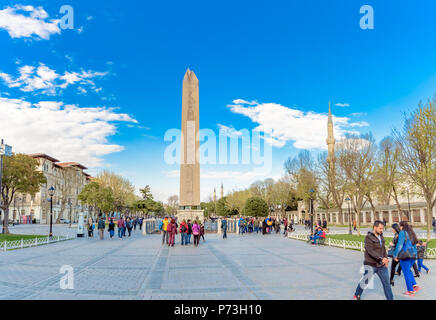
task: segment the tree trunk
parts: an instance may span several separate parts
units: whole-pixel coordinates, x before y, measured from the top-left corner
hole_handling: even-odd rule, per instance
[[[427,200],[427,214],[426,212],[427,220],[427,243],[429,243],[431,239],[432,225],[432,210],[433,208],[431,199],[429,200]]]
[[[2,233],[5,234],[9,234],[8,224],[9,216],[9,206],[5,206],[3,209],[3,214],[4,212],[3,219],[3,226]]]

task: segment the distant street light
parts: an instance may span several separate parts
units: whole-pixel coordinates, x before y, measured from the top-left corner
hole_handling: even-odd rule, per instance
[[[50,197],[50,231],[49,235],[50,239],[51,239],[53,235],[52,229],[53,211],[52,213],[53,205],[53,197],[55,193],[55,189],[52,185],[48,190],[48,193]]]
[[[350,236],[352,234],[351,223],[351,208],[350,206],[351,200],[348,196],[345,200],[347,202],[348,206],[348,214],[349,218],[348,216],[349,224],[349,232]]]

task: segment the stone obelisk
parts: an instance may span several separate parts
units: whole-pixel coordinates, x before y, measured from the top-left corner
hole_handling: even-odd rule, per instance
[[[177,215],[179,222],[183,219],[189,219],[193,220],[197,219],[204,220],[204,213],[200,206],[200,165],[198,155],[200,146],[198,133],[199,131],[199,91],[198,80],[194,72],[188,69],[185,74],[183,81],[183,94],[182,98],[181,149],[180,180],[180,187],[179,208]]]

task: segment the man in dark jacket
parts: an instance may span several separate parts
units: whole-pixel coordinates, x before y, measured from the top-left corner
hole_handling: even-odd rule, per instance
[[[98,225],[99,237],[100,235],[100,240],[103,240],[104,236],[105,223],[105,219],[101,216],[99,218]]]
[[[355,300],[360,300],[363,291],[368,283],[368,279],[372,280],[374,274],[377,274],[381,281],[383,286],[385,295],[387,300],[393,300],[393,296],[392,289],[390,284],[389,275],[387,267],[389,263],[389,259],[388,259],[383,235],[384,223],[378,220],[374,222],[373,231],[370,231],[365,238],[365,251],[364,260],[365,272],[363,277],[357,286],[354,297]]]
[[[221,226],[223,233],[223,239],[227,238],[227,221],[225,216],[221,222]]]

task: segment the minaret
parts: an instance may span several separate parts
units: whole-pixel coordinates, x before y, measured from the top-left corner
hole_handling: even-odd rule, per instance
[[[221,184],[221,198],[224,198],[224,195],[223,184]]]
[[[335,142],[333,128],[334,130],[331,110],[330,101],[329,100],[329,104],[328,123],[328,137],[326,140],[326,142],[328,146],[328,156],[327,160],[331,163],[333,162],[334,164],[335,152]]]

